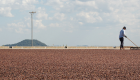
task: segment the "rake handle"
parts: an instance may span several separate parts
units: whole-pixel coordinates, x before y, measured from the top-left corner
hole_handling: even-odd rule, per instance
[[[138,46],[134,43],[127,37],[127,39],[131,41],[137,48]]]

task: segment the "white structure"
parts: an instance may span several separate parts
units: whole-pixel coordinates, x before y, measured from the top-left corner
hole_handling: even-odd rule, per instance
[[[33,14],[37,12],[32,12],[34,11],[28,13],[31,13],[31,37],[32,43],[31,41],[33,47]]]

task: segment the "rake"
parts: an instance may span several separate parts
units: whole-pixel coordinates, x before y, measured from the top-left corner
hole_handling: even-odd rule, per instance
[[[139,47],[127,37],[127,39],[131,41],[136,47],[130,47],[131,50],[136,50],[140,49],[140,47]]]

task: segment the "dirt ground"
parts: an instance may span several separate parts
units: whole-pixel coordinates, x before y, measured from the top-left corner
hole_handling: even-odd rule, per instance
[[[112,50],[82,49],[46,49],[41,50],[37,49],[10,49],[0,49],[0,80],[139,80],[140,78],[140,50]]]

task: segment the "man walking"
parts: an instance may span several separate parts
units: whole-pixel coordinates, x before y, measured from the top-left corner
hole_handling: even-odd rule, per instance
[[[126,37],[127,39],[127,36],[125,34],[126,27],[124,26],[122,30],[120,32],[119,39],[121,43],[120,47],[120,51],[122,48],[124,51],[123,43],[124,45],[124,38],[122,37]]]

